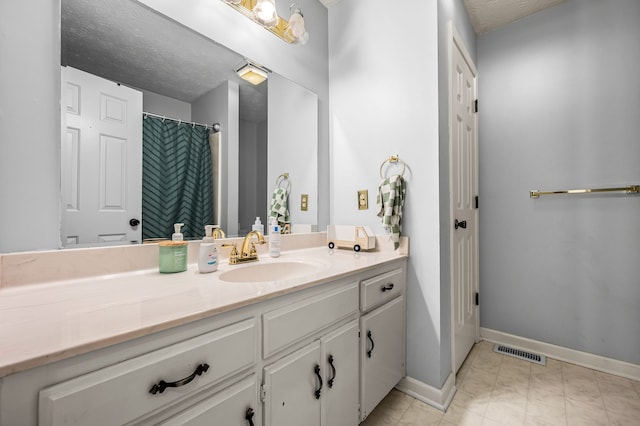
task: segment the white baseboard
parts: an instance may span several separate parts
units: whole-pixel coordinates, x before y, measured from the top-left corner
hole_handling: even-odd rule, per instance
[[[545,355],[551,358],[585,367],[635,380],[640,380],[640,365],[630,363],[600,356],[568,348],[529,339],[486,328],[480,328],[480,336],[484,339],[492,342],[510,346],[523,350]]]
[[[454,396],[456,390],[455,385],[455,378],[453,374],[450,374],[444,384],[442,389],[438,389],[416,379],[406,376],[396,385],[396,389],[432,406],[442,411],[446,411]]]

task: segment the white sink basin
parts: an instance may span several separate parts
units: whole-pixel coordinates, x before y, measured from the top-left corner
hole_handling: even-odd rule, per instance
[[[309,260],[284,260],[267,263],[261,263],[261,261],[245,265],[235,265],[230,267],[236,269],[231,269],[220,274],[219,279],[228,282],[262,282],[288,280],[294,278],[300,278],[312,275],[326,268],[328,265],[321,262],[317,262]]]

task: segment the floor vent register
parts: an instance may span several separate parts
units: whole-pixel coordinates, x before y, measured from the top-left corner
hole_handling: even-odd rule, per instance
[[[544,355],[540,355],[533,353],[513,348],[498,344],[494,344],[494,352],[502,354],[507,355],[520,359],[528,361],[541,365],[546,365],[546,358]]]

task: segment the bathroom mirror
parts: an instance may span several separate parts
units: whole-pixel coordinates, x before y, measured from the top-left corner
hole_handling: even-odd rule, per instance
[[[317,195],[317,96],[299,85],[273,73],[265,84],[254,86],[239,78],[234,71],[246,61],[242,56],[133,0],[104,0],[88,2],[83,0],[61,0],[61,65],[82,70],[94,75],[141,91],[143,95],[143,111],[184,121],[208,124],[221,123],[221,143],[224,147],[219,167],[222,174],[221,225],[230,237],[249,231],[256,216],[262,217],[265,224],[271,193],[280,174],[289,172],[298,198],[303,194],[309,194],[312,201]],[[205,116],[193,105],[201,101],[204,95],[224,85],[237,89],[238,119],[232,123]],[[317,224],[317,210],[300,212],[300,206],[295,204],[292,190],[289,203],[293,222]],[[304,123],[309,134],[301,139],[299,134],[291,140],[292,146],[284,138],[293,123]],[[287,161],[287,156],[309,151],[315,154],[303,162]],[[295,99],[296,105],[283,105],[284,111],[278,111],[281,105],[278,99]],[[278,136],[277,147],[269,139]]]

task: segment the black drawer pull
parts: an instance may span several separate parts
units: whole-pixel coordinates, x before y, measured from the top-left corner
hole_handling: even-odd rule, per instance
[[[372,357],[372,353],[375,346],[374,342],[372,338],[372,334],[370,330],[368,331],[367,332],[367,338],[370,340],[371,344],[371,349],[368,349],[367,352],[367,357],[370,358]]]
[[[166,388],[171,387],[180,387],[185,385],[189,383],[199,376],[208,371],[209,365],[205,363],[203,364],[199,364],[194,372],[189,376],[183,379],[173,382],[166,382],[162,380],[153,386],[149,391],[152,394],[163,393]]]
[[[248,408],[245,415],[245,419],[248,421],[249,425],[250,426],[254,426],[253,419],[254,415],[254,411],[252,408]]]
[[[336,374],[336,369],[333,363],[334,359],[333,355],[329,355],[328,361],[330,366],[332,370],[332,377],[328,380],[328,384],[327,384],[329,388],[332,388]]]
[[[316,391],[315,389],[315,398],[318,399],[319,399],[321,394],[321,390],[323,386],[323,383],[322,378],[320,374],[320,366],[316,364],[316,366],[314,368],[314,372],[316,375],[319,381],[319,387]]]
[[[384,292],[392,290],[394,288],[394,284],[393,283],[389,283],[381,288],[381,291]]]

